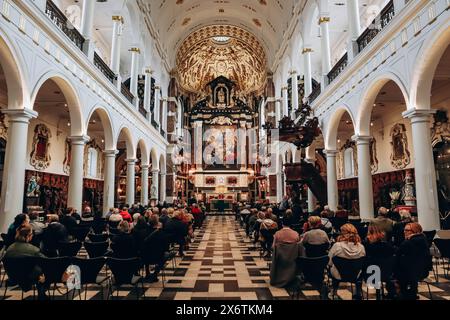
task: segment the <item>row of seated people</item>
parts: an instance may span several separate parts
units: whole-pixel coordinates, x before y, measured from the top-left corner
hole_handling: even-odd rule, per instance
[[[146,275],[150,282],[158,281],[157,275],[170,257],[169,246],[176,243],[179,247],[179,255],[184,256],[183,251],[193,234],[193,229],[201,225],[204,218],[203,212],[199,212],[197,204],[190,208],[191,215],[186,208],[164,208],[160,211],[156,208],[146,210],[144,214],[136,213],[129,219],[126,207],[121,210],[113,209],[103,218],[97,220],[105,223],[95,223],[95,218],[90,221],[83,221],[77,222],[76,216],[70,208],[62,218],[56,215],[49,215],[46,224],[38,222],[34,213],[30,214],[31,218],[26,214],[21,214],[17,216],[4,237],[6,246],[5,259],[20,256],[37,256],[54,257],[64,255],[75,256],[83,244],[90,258],[95,258],[99,256],[108,256],[120,259],[126,259],[140,256],[145,263]],[[149,265],[155,265],[155,272],[150,274]],[[14,242],[10,242],[11,234],[15,234]],[[69,248],[78,248],[70,253]],[[20,235],[24,227],[24,235]],[[27,232],[31,229],[31,237]]]

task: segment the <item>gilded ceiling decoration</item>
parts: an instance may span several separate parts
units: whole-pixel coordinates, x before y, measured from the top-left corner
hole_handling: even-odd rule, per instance
[[[187,91],[196,92],[202,91],[208,83],[219,76],[223,76],[235,82],[238,90],[244,93],[250,93],[262,89],[265,84],[266,78],[266,57],[264,49],[254,35],[236,26],[216,25],[202,28],[191,34],[183,43],[179,49],[177,55],[177,67],[181,86]]]

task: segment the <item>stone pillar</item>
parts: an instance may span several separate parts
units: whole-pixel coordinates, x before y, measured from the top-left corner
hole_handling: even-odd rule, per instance
[[[315,209],[317,203],[317,199],[316,198],[310,189],[311,188],[308,188],[307,195],[308,208],[308,212],[313,212]],[[315,163],[315,159],[307,158],[305,160],[306,162],[314,165]],[[324,205],[326,204],[322,204],[320,205]]]
[[[145,83],[144,102],[144,107],[147,112],[148,118],[149,119],[151,119],[151,111],[150,107],[151,101],[151,79],[153,72],[150,68],[151,67],[147,67],[145,70]]]
[[[70,173],[69,180],[68,195],[67,206],[76,209],[80,214],[82,211],[83,182],[83,176],[84,154],[85,144],[91,139],[87,136],[73,136],[69,138],[71,145]]]
[[[148,188],[149,176],[149,165],[142,165],[141,168],[141,203],[143,206],[147,206],[149,202],[149,196],[148,198],[149,192]]]
[[[412,128],[413,148],[415,164],[415,180],[417,207],[419,222],[425,231],[440,230],[440,221],[438,199],[437,192],[436,177],[433,153],[431,142],[430,119],[435,110],[415,110],[404,111],[403,116],[410,119]]]
[[[309,97],[312,92],[312,76],[311,61],[311,57],[312,49],[310,48],[304,48],[302,53],[304,58],[305,77],[304,78],[305,97]]]
[[[85,39],[83,47],[83,52],[87,55],[89,60],[93,62],[95,48],[93,38],[92,36],[93,32],[94,25],[95,7],[96,1],[84,0],[82,11],[81,28],[81,33]]]
[[[166,199],[166,173],[162,173],[160,174],[161,182],[161,187],[159,191],[159,200],[160,202],[164,202]]]
[[[163,130],[166,135],[167,133],[167,126],[168,108],[168,98],[166,97],[161,101],[163,101],[162,112],[162,130]]]
[[[276,173],[277,183],[277,191],[276,193],[277,203],[279,203],[283,200],[284,192],[283,187],[283,183],[282,178],[283,180],[283,175],[281,171],[280,171]]]
[[[238,139],[238,156],[237,161],[240,166],[241,171],[246,171],[247,169],[247,136],[246,121],[240,121],[239,126],[240,124],[240,126],[237,139]]]
[[[125,160],[127,163],[127,177],[126,196],[126,205],[132,206],[135,202],[135,169],[136,159],[129,159]]]
[[[292,94],[291,99],[292,108],[291,111],[291,118],[295,120],[296,117],[295,114],[299,107],[298,85],[298,80],[297,75],[298,77],[297,71],[293,70],[291,73],[292,88],[291,93]]]
[[[121,86],[120,71],[121,47],[121,38],[123,29],[123,25],[124,21],[122,16],[112,16],[113,24],[113,32],[112,36],[111,55],[110,69],[118,76],[117,83],[119,90]]]
[[[338,194],[336,164],[336,156],[339,151],[333,150],[326,150],[325,152],[327,160],[327,189],[328,205],[331,210],[335,211],[337,209],[338,201]]]
[[[153,169],[152,172],[152,177],[151,196],[151,200],[154,200],[158,201],[159,189],[159,170],[157,169]]]
[[[357,148],[358,172],[358,180],[359,200],[360,216],[362,220],[369,220],[374,218],[373,192],[372,181],[372,176],[370,160],[370,143],[373,137],[367,136],[353,136],[352,139],[356,142]]]
[[[282,110],[281,106],[282,102],[281,98],[277,98],[275,102],[275,117],[276,127],[277,127],[280,120],[281,120],[282,114]]]
[[[329,30],[330,16],[323,16],[319,18],[319,23],[321,30],[321,40],[322,62],[322,89],[324,89],[328,83],[328,73],[332,70],[331,62],[331,58],[330,39]]]
[[[104,180],[103,203],[103,214],[106,214],[110,208],[114,207],[115,185],[115,170],[116,156],[118,152],[117,150],[105,150],[104,153],[105,159]]]
[[[288,103],[288,87],[286,86],[282,88],[282,115],[283,117],[288,116],[289,116]]]
[[[24,197],[25,171],[25,167],[27,156],[27,139],[29,123],[30,119],[37,117],[37,113],[33,110],[25,109],[16,110],[6,109],[1,111],[8,115],[8,138],[6,146],[1,195],[0,210],[0,231],[6,233],[9,226],[13,221],[17,214],[22,213]]]
[[[130,87],[130,92],[132,93],[136,100],[138,100],[137,90],[138,88],[138,67],[139,61],[140,49],[136,47],[134,47],[129,50],[130,53],[131,51],[131,66]]]
[[[349,24],[349,36],[350,38],[348,52],[348,62],[352,61],[354,57],[358,54],[358,49],[357,40],[360,34],[360,14],[358,0],[347,0],[347,12]]]
[[[159,85],[155,85],[155,90],[154,109],[154,119],[158,126],[159,128],[160,126],[160,108],[161,110],[160,101],[160,87]]]
[[[201,121],[197,121],[193,123],[194,135],[194,139],[193,143],[194,147],[194,165],[195,163],[197,169],[202,169],[203,157],[203,134],[202,123]]]

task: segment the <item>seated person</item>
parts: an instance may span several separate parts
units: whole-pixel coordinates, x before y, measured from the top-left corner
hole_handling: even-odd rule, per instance
[[[43,234],[44,230],[46,227],[47,226],[43,223],[39,221],[39,213],[36,211],[32,211],[29,216],[30,220],[30,223],[29,223],[33,231],[33,234],[36,236]]]
[[[132,235],[134,239],[134,243],[135,243],[138,250],[138,254],[141,251],[143,243],[146,237],[153,231],[149,225],[147,223],[144,217],[140,215],[137,219],[136,225],[132,228],[131,235]]]
[[[84,210],[81,216],[81,221],[84,222],[92,222],[94,219],[94,215],[92,214],[92,210],[88,205]]]
[[[390,241],[392,236],[393,229],[394,223],[392,220],[387,217],[388,211],[385,207],[380,207],[378,211],[378,216],[374,219],[371,221],[371,225],[377,226],[379,229],[385,233],[385,240]]]
[[[122,216],[123,220],[127,221],[128,223],[132,223],[132,217],[128,211],[128,207],[124,206],[123,205],[121,213],[119,214]]]
[[[113,257],[117,258],[124,259],[132,258],[137,256],[137,251],[133,237],[130,233],[130,228],[128,222],[124,220],[119,224],[118,229],[119,233],[115,236],[112,239],[111,247],[113,252]]]
[[[67,230],[68,234],[72,236],[76,235],[75,234],[74,231],[78,226],[78,222],[74,215],[73,216],[74,210],[71,208],[69,208],[65,210],[65,215],[63,215],[60,219],[61,224],[63,224]]]
[[[51,257],[57,257],[58,253],[57,252],[58,244],[61,242],[65,242],[69,241],[69,235],[67,229],[64,225],[60,223],[58,215],[51,214],[47,216],[48,221],[48,225],[43,234],[43,252],[46,256]]]
[[[298,233],[290,228],[292,224],[292,220],[291,218],[287,218],[285,217],[282,221],[282,229],[281,229],[274,234],[273,241],[273,247],[274,247],[279,243],[286,243],[290,244],[293,243],[297,243],[300,241],[300,237]]]
[[[29,217],[27,214],[21,213],[23,214],[18,214],[15,218],[13,223],[9,226],[7,232],[5,240],[4,238],[5,243],[5,247],[7,247],[13,243],[15,242],[16,232],[19,227],[26,225],[28,225],[30,221]]]
[[[182,216],[179,209],[174,212],[172,219],[171,219],[165,224],[164,231],[168,234],[170,243],[175,243],[179,245],[179,255],[184,257],[184,246],[186,242],[186,237],[188,234],[188,225],[182,222]]]

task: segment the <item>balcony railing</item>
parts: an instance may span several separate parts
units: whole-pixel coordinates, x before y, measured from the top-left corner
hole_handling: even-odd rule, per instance
[[[375,38],[378,33],[388,25],[395,15],[394,4],[391,0],[381,12],[380,15],[375,18],[372,23],[360,36],[357,40],[358,48],[358,52],[360,52]]]
[[[143,105],[140,104],[139,107],[139,111],[146,119],[148,112],[143,106]]]
[[[328,74],[328,82],[331,83],[335,80],[338,76],[346,67],[348,63],[348,54],[346,53],[336,64]]]
[[[309,102],[310,105],[321,93],[321,85],[319,84],[318,86],[317,84],[308,98]]]
[[[126,85],[122,83],[121,88],[121,92],[125,97],[128,100],[132,103],[133,103],[134,96],[130,91]]]
[[[60,11],[56,5],[51,0],[47,0],[45,13],[60,30],[67,35],[67,37],[82,51],[85,40],[84,38],[72,24],[68,20],[64,13]]]
[[[111,83],[114,83],[116,76],[115,74],[103,60],[97,53],[94,53],[94,64],[106,77]]]

